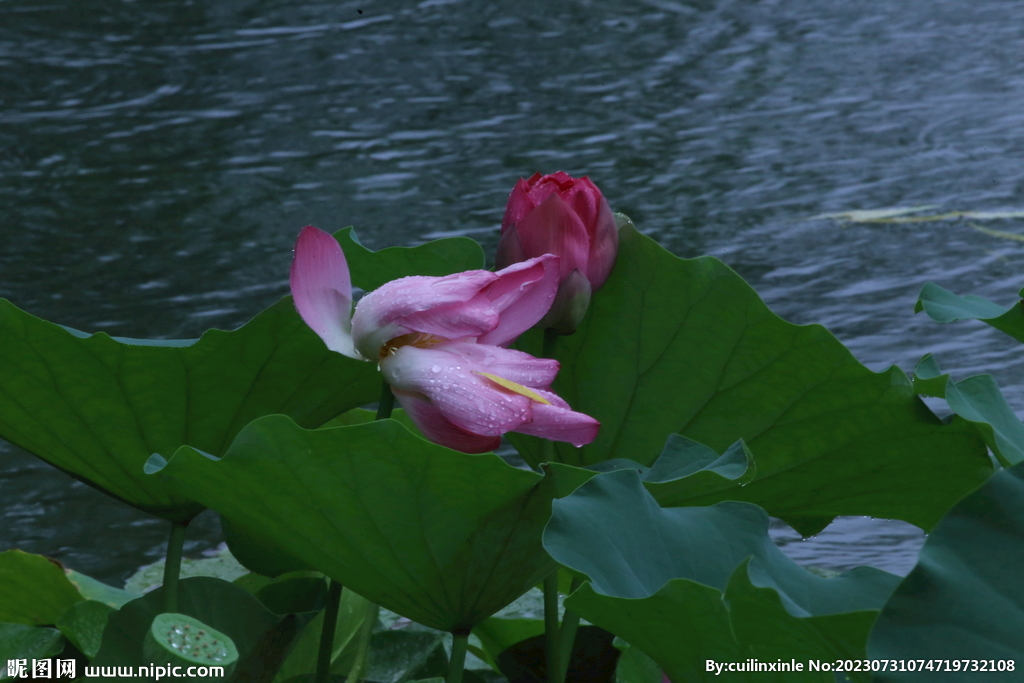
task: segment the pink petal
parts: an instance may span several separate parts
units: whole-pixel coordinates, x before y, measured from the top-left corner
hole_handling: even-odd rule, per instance
[[[541,387],[549,387],[557,375],[560,365],[557,360],[538,358],[524,352],[480,343],[462,342],[448,342],[438,346],[450,353],[458,355],[477,370],[491,373],[530,388]]]
[[[290,286],[296,308],[304,321],[325,343],[329,349],[355,359],[362,359],[354,348],[351,327],[352,289],[348,266],[341,247],[331,235],[312,226],[307,226],[301,232],[296,243],[290,274]]]
[[[536,174],[527,181],[530,185],[529,195],[535,206],[542,202],[552,193],[556,193],[564,199],[567,194],[571,192],[577,181],[565,171],[559,171],[540,177],[540,173]]]
[[[501,234],[503,235],[525,217],[537,205],[529,196],[531,185],[541,178],[541,174],[537,173],[528,180],[520,179],[513,188],[506,206],[501,229]]]
[[[421,394],[402,391],[394,391],[395,396],[413,422],[428,439],[449,448],[467,453],[483,453],[495,450],[501,443],[501,436],[484,436],[472,433],[458,427],[449,420]]]
[[[477,269],[443,277],[411,276],[390,282],[363,297],[357,306],[352,321],[352,331],[356,347],[367,358],[376,359],[382,346],[391,339],[412,332],[422,332],[447,337],[479,336],[493,329],[499,323],[493,307],[478,295],[484,287],[497,279],[497,274]]]
[[[483,290],[482,294],[491,300],[493,307],[500,315],[499,322],[494,328],[477,339],[478,343],[502,346],[510,343],[525,331],[537,323],[547,312],[551,306],[558,288],[559,276],[558,257],[548,254],[516,264],[495,273],[498,279]]]
[[[573,209],[556,194],[551,194],[518,224],[517,232],[525,254],[531,256],[539,256],[543,254],[554,254],[560,257],[559,280],[564,279],[573,269],[579,269],[586,274],[590,245],[590,238],[583,223]]]
[[[535,389],[536,392],[551,402],[551,406],[534,402],[532,406],[533,412],[533,420],[520,426],[512,431],[558,441],[566,441],[578,447],[591,443],[596,438],[600,425],[598,421],[588,415],[570,410],[564,400],[550,391]]]
[[[449,420],[457,426],[472,433],[488,436],[498,436],[531,419],[530,398],[498,388],[493,382],[473,372],[488,371],[485,366],[480,366],[455,351],[446,350],[449,344],[439,344],[430,348],[403,346],[380,362],[380,369],[386,380],[396,390],[423,394]]]
[[[571,192],[562,196],[578,215],[592,238],[594,229],[597,224],[601,201],[604,199],[602,194],[589,178],[585,176],[576,181]]]
[[[587,268],[584,272],[590,282],[593,291],[599,289],[607,279],[615,263],[617,255],[619,238],[618,227],[607,201],[602,197],[600,201],[596,224],[592,237]]]

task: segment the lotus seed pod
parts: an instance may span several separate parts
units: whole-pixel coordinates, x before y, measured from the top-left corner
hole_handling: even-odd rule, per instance
[[[164,613],[155,617],[146,635],[143,647],[143,661],[159,663],[167,662],[171,666],[193,667],[200,666],[224,668],[224,676],[208,677],[211,681],[215,678],[222,681],[231,675],[238,658],[237,648],[229,637],[209,627],[193,617],[175,613]]]

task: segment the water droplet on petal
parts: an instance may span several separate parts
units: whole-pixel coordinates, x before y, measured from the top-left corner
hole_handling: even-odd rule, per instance
[[[439,373],[442,371],[442,367],[439,365],[436,365],[432,366],[431,371],[434,373]]]

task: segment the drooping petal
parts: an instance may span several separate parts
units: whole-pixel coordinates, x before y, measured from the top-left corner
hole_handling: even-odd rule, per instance
[[[498,279],[486,287],[481,293],[489,299],[500,316],[498,323],[493,329],[477,338],[479,343],[502,346],[510,343],[544,317],[551,306],[558,288],[559,276],[559,258],[549,253],[539,257],[518,263],[495,273]]]
[[[559,280],[564,279],[574,268],[586,272],[590,247],[590,238],[580,218],[571,207],[556,194],[551,194],[518,224],[517,232],[525,254],[533,257],[545,254],[557,254],[560,258]]]
[[[596,437],[601,423],[588,415],[570,410],[565,401],[552,392],[540,389],[534,390],[548,400],[549,404],[535,403],[532,406],[533,419],[512,431],[558,441],[566,441],[578,447],[591,443]]]
[[[450,353],[456,354],[474,366],[473,370],[495,374],[527,387],[549,387],[557,375],[560,365],[558,361],[553,359],[537,358],[525,352],[485,344],[466,342],[447,342],[440,347]]]
[[[457,426],[472,433],[488,436],[498,436],[531,419],[530,399],[502,389],[476,372],[487,372],[486,368],[479,367],[469,359],[446,348],[449,344],[439,344],[431,348],[404,346],[382,360],[380,366],[382,373],[394,390],[423,394],[449,420]]]
[[[597,291],[607,279],[615,263],[617,255],[619,238],[618,227],[607,201],[602,196],[599,203],[596,222],[591,239],[589,257],[585,274],[590,282],[593,291]]]
[[[460,428],[447,419],[423,394],[395,390],[395,396],[412,421],[428,439],[449,448],[467,453],[483,453],[495,450],[501,443],[501,436],[487,436],[476,434]]]
[[[329,349],[355,359],[361,359],[354,346],[351,329],[352,287],[346,259],[339,244],[331,235],[312,226],[307,226],[301,232],[296,243],[290,274],[290,287],[296,308],[303,320],[325,343]]]
[[[447,337],[476,337],[493,329],[499,323],[493,307],[478,295],[484,287],[497,279],[497,275],[487,271],[475,270],[442,277],[411,276],[390,282],[363,297],[357,306],[352,321],[352,332],[356,347],[365,357],[375,359],[381,348],[387,341],[411,332],[420,332]]]

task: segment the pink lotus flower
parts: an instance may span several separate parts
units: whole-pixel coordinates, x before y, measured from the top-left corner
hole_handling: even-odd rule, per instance
[[[599,425],[592,417],[571,410],[566,402],[549,390],[560,363],[503,347],[539,321],[549,309],[558,285],[558,257],[548,254],[517,263],[498,272],[470,271],[443,277],[408,277],[392,281],[363,297],[352,315],[352,290],[345,256],[334,237],[313,227],[305,227],[297,240],[290,278],[295,305],[304,321],[335,351],[354,358],[379,362],[383,376],[414,423],[432,441],[468,453],[487,452],[499,446],[501,433],[514,431],[582,445],[595,439]]]
[[[559,332],[572,333],[588,308],[591,294],[602,286],[607,279],[615,262],[618,246],[618,232],[614,217],[600,190],[586,177],[575,179],[563,172],[542,176],[538,173],[527,180],[520,179],[511,193],[504,216],[496,259],[498,269],[546,253],[559,255],[560,262],[558,294],[549,312],[540,322],[539,326],[555,328]]]

